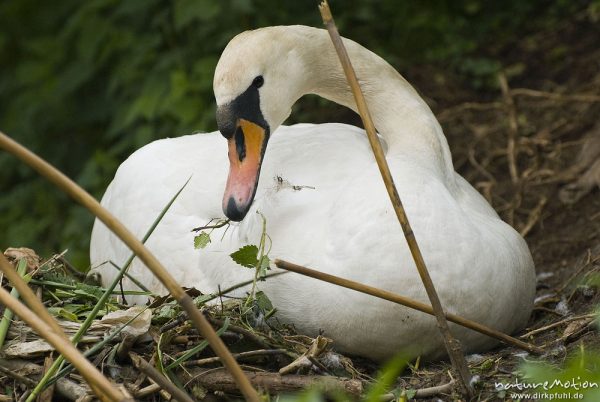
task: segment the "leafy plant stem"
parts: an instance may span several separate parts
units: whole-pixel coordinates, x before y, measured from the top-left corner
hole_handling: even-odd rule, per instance
[[[259,257],[255,268],[254,279],[253,279],[251,292],[246,301],[246,308],[255,297],[256,291],[257,282],[261,274],[261,268],[263,264],[264,259],[270,250],[270,246],[268,251],[265,252],[267,238],[269,238],[266,232],[266,220],[263,214],[259,212],[257,212],[260,216],[262,220],[262,230],[261,237],[259,245]]]

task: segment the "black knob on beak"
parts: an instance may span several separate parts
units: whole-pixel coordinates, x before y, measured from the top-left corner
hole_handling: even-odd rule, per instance
[[[249,209],[250,205],[242,206],[240,210],[233,197],[230,197],[227,204],[226,208],[224,211],[225,214],[230,220],[238,222],[243,220],[247,213]]]
[[[216,119],[218,128],[221,133],[226,139],[230,139],[234,134],[236,130],[236,119],[233,114],[233,109],[230,103],[224,105],[218,106],[216,112]]]

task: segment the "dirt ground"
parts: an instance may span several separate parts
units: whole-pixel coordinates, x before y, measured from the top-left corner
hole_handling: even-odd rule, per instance
[[[510,78],[508,70],[499,80],[506,79],[497,91],[469,91],[455,78],[437,70],[426,69],[406,74],[433,107],[449,140],[457,171],[482,192],[502,217],[524,235],[534,258],[538,280],[535,310],[524,333],[547,326],[570,317],[578,317],[594,311],[600,299],[596,288],[584,285],[585,281],[600,271],[600,122],[600,50],[596,42],[600,32],[597,24],[587,20],[585,16],[579,16],[571,21],[565,22],[556,31],[537,33],[524,38],[512,48],[496,50],[508,68],[517,66],[518,73]],[[592,349],[600,346],[597,330],[588,319],[569,321],[531,336],[528,340],[544,347],[548,361],[560,364],[568,354],[584,345]],[[476,387],[478,400],[502,400],[509,397],[495,391],[493,381],[515,379],[513,371],[523,359],[514,348],[502,348],[473,358],[471,368],[481,378]],[[447,373],[448,364],[432,364],[402,377],[401,383],[407,388],[419,389],[447,383],[450,379]],[[438,394],[432,400],[461,399],[455,391]],[[436,81],[445,83],[443,87],[436,85]]]

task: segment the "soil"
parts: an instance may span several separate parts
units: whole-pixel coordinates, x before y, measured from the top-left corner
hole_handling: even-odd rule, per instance
[[[431,67],[406,74],[429,102],[443,127],[452,151],[456,170],[485,195],[504,220],[524,234],[533,256],[538,277],[536,305],[525,333],[565,319],[594,312],[600,300],[597,288],[586,284],[600,269],[600,122],[600,50],[596,42],[600,32],[597,22],[592,22],[584,15],[580,15],[551,32],[536,33],[524,38],[509,49],[500,49],[497,54],[507,66],[520,65],[520,72],[512,77],[506,70],[508,89],[504,94],[500,84],[496,91],[468,90],[466,84],[439,68]],[[515,381],[515,371],[524,359],[531,360],[533,356],[522,356],[517,349],[504,347],[472,358],[470,368],[480,378],[476,386],[476,400],[510,400],[509,396],[495,390],[493,381]],[[600,346],[597,328],[588,321],[569,327],[570,321],[532,336],[527,340],[544,348],[546,361],[559,364],[572,352],[584,346],[586,350],[598,350]],[[424,365],[402,377],[400,383],[407,389],[419,389],[449,383],[449,362]],[[452,392],[437,394],[432,400],[462,400],[455,386]],[[511,175],[509,159],[511,135],[514,139],[514,180]],[[549,57],[559,48],[561,57]],[[445,83],[443,91],[436,81]]]

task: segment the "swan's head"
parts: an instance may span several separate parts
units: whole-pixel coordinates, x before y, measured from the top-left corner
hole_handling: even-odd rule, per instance
[[[305,70],[298,52],[297,36],[286,27],[272,27],[242,33],[231,40],[225,49],[217,65],[214,78],[214,91],[217,104],[216,118],[219,130],[228,142],[230,169],[223,199],[223,211],[228,218],[235,221],[241,221],[249,210],[256,192],[262,162],[270,135],[289,116],[292,106],[299,97],[303,95],[303,78]]]

